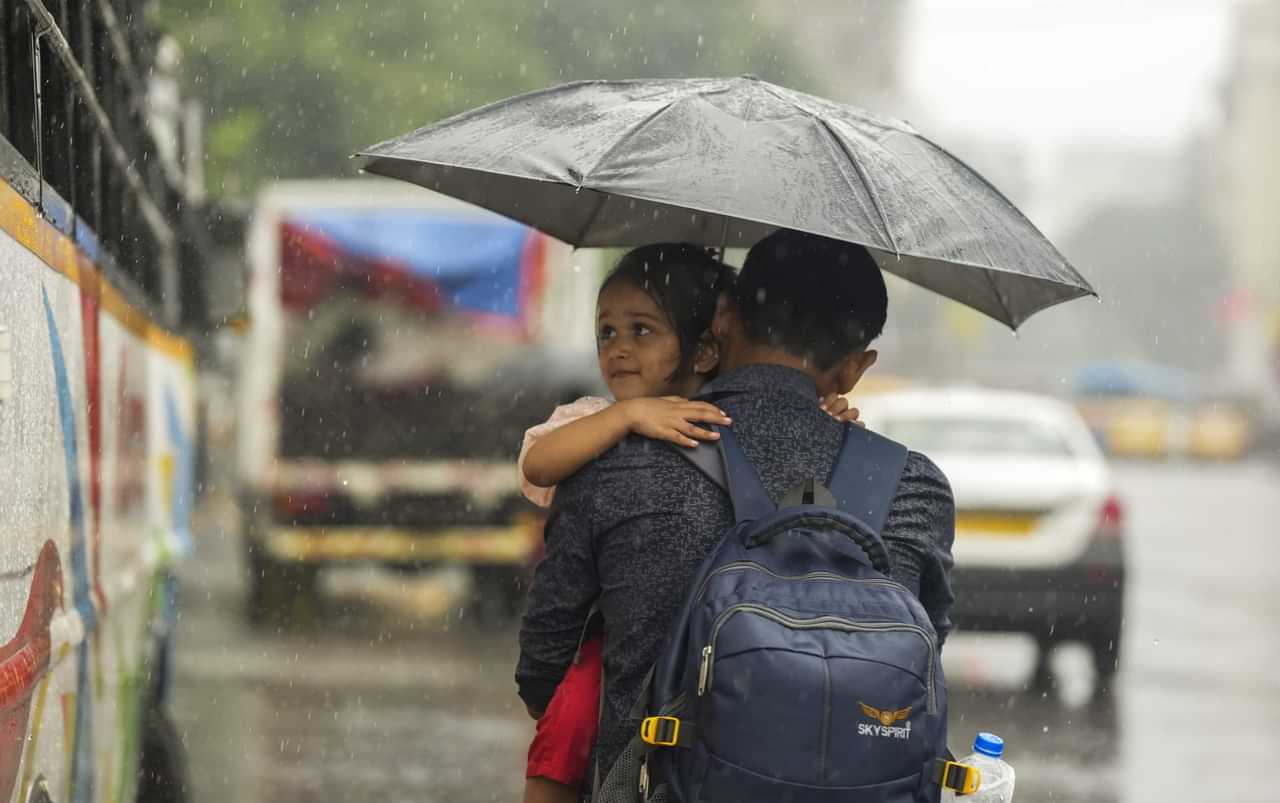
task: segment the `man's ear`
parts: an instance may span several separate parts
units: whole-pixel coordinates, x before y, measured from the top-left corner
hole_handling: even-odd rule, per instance
[[[836,378],[839,393],[843,395],[849,393],[866,372],[875,364],[878,358],[878,352],[874,350],[867,350],[862,352],[856,352],[847,356],[838,367]]]
[[[717,339],[709,331],[700,338],[695,351],[692,369],[695,374],[704,375],[713,372],[719,365],[721,357],[721,348]]]

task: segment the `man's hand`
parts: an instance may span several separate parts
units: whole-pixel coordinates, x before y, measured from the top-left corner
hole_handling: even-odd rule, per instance
[[[695,422],[728,426],[732,421],[722,410],[706,402],[693,401],[675,396],[656,398],[638,398],[616,403],[618,407],[623,408],[630,432],[692,448],[697,446],[700,441],[717,441],[720,435],[716,432],[697,426]]]
[[[850,406],[846,397],[833,393],[821,399],[820,407],[838,421],[846,423],[852,423],[865,428],[865,423],[859,419],[860,411],[856,408]]]

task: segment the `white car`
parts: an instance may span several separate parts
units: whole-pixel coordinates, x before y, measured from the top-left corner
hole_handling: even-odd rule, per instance
[[[957,506],[954,583],[956,601],[953,617],[960,629],[1029,632],[1040,645],[1036,685],[1049,683],[1047,655],[1057,641],[1080,640],[1089,645],[1094,654],[1101,692],[1107,689],[1117,667],[1123,610],[1123,511],[1103,457],[1081,416],[1068,404],[1040,395],[963,388],[896,391],[858,399],[867,426],[930,457],[950,479]]]

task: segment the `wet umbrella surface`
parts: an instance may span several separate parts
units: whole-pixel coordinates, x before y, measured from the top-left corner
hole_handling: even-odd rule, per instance
[[[979,174],[905,124],[748,77],[724,79],[597,81],[566,84],[481,107],[370,148],[355,157],[367,172],[409,181],[519,219],[577,247],[630,246],[659,241],[688,241],[714,247],[749,246],[780,226],[868,245],[885,270],[959,301],[1013,327],[1047,307],[1094,291],[1035,227]]]

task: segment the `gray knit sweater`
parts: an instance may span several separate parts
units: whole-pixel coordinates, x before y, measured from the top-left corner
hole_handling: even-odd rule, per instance
[[[638,726],[628,715],[647,671],[655,661],[694,572],[733,521],[731,505],[720,490],[666,444],[632,436],[559,486],[546,529],[546,556],[537,569],[521,631],[516,679],[521,697],[534,710],[544,710],[573,657],[591,604],[598,602],[606,633],[604,661],[607,686],[597,752],[600,767],[606,772]],[[815,384],[801,372],[779,365],[749,365],[714,382],[713,389],[739,392],[718,404],[732,417],[735,437],[775,499],[808,477],[827,477],[843,438],[842,426],[819,408]],[[911,451],[883,534],[894,561],[892,577],[918,594],[942,641],[950,630],[952,547],[954,532],[954,502],[946,477],[925,456]]]

